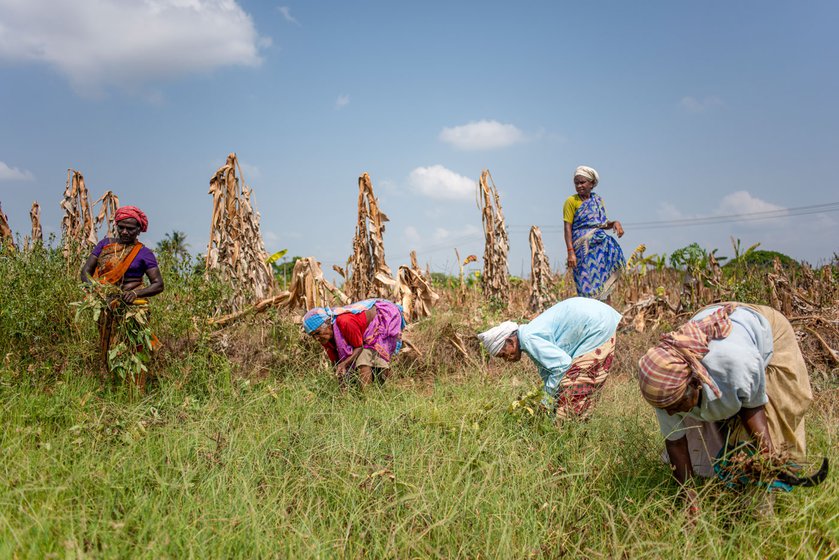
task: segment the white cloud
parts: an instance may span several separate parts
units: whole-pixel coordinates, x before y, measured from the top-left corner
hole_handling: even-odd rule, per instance
[[[703,112],[724,106],[723,101],[717,96],[710,96],[700,99],[690,96],[686,96],[681,99],[680,104],[682,107],[690,112],[697,113]]]
[[[343,95],[339,95],[335,103],[335,108],[337,109],[341,109],[346,106],[350,103],[350,99],[349,95],[341,94]]]
[[[753,196],[747,191],[737,191],[724,196],[720,203],[716,213],[720,215],[742,214],[762,212],[785,211],[784,207],[773,204]]]
[[[223,66],[258,66],[261,62],[259,50],[270,43],[270,39],[259,36],[249,15],[233,0],[86,0],[78,2],[56,2],[48,0],[0,1],[0,59],[16,62],[38,62],[48,65],[66,77],[77,92],[89,96],[101,94],[108,86],[132,91],[148,83],[196,72],[205,72]]]
[[[412,189],[425,196],[436,199],[459,200],[474,199],[476,191],[476,181],[456,173],[439,164],[429,167],[418,167],[411,172],[408,178],[408,182]]]
[[[10,182],[33,181],[35,176],[29,171],[8,166],[5,162],[0,161],[0,182],[6,181]]]
[[[524,133],[513,124],[505,124],[495,121],[482,120],[464,125],[444,128],[439,135],[440,140],[462,150],[484,150],[501,148],[526,141]]]
[[[301,25],[298,20],[291,15],[289,6],[279,6],[277,9],[282,15],[286,21],[294,24],[298,26],[302,26]]]
[[[730,193],[722,197],[716,209],[708,213],[685,213],[669,202],[661,202],[658,207],[658,215],[661,220],[671,221],[707,218],[769,212],[774,212],[761,220],[759,216],[754,216],[750,219],[740,220],[732,218],[731,226],[746,226],[765,227],[767,222],[779,223],[781,220],[786,221],[786,208],[763,200],[754,196],[747,191],[742,190]]]

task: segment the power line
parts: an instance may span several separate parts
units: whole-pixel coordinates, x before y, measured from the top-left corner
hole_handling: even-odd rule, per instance
[[[839,212],[839,201],[829,203],[765,211],[673,220],[644,221],[636,222],[622,222],[623,227],[635,231],[640,230],[690,227],[759,221],[803,216],[822,213]],[[415,249],[418,255],[423,256],[444,251],[453,251],[459,244],[484,238],[481,231],[438,242],[426,247],[419,247]],[[544,225],[539,227],[543,232],[552,233],[565,231],[563,225]],[[521,233],[528,232],[531,226],[517,225],[511,225],[507,227],[509,233]]]
[[[830,213],[839,211],[839,202],[833,202],[824,204],[758,212],[712,216],[697,218],[689,218],[674,220],[666,220],[639,222],[621,222],[625,227],[635,230],[654,229],[714,225],[729,223],[746,222],[778,219],[824,213]],[[549,225],[541,226],[542,231],[560,231],[564,229],[564,225]],[[510,230],[529,230],[529,226],[514,225],[510,226]]]

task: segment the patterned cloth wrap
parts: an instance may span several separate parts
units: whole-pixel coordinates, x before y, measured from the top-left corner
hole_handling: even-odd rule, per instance
[[[353,348],[344,338],[333,318],[344,313],[359,314],[375,306],[377,313],[375,317],[368,325],[363,336],[363,347],[373,350],[386,361],[390,361],[392,356],[398,353],[402,345],[401,334],[406,325],[403,309],[400,305],[384,299],[372,298],[340,307],[326,308],[312,308],[304,317],[303,322],[305,330],[309,335],[328,319],[332,320],[332,326],[339,358],[339,362],[352,354]]]
[[[615,336],[612,336],[609,340],[595,349],[575,359],[568,370],[560,381],[559,390],[556,400],[556,417],[561,420],[570,417],[582,419],[587,417],[599,391],[605,383],[614,358]]]
[[[577,210],[572,223],[572,240],[577,263],[573,273],[578,295],[603,300],[610,294],[618,275],[626,265],[623,253],[616,239],[606,233],[602,228],[608,221],[602,198],[593,191]]]
[[[724,339],[731,333],[732,323],[729,315],[737,306],[732,303],[720,308],[710,315],[698,321],[690,321],[678,329],[662,336],[658,345],[648,350],[639,361],[639,383],[643,397],[654,407],[663,409],[679,401],[684,394],[691,380],[696,378],[711,389],[716,396],[721,396],[719,388],[710,375],[701,360],[709,351],[708,343],[714,339]]]

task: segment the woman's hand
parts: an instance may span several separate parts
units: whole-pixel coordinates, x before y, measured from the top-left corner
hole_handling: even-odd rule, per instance
[[[623,236],[624,232],[624,231],[620,222],[618,221],[614,221],[614,229],[618,237],[619,238]]]
[[[575,253],[572,249],[568,251],[567,267],[571,269],[575,269],[577,265],[577,261]]]
[[[348,369],[349,365],[349,360],[345,359],[344,361],[340,362],[336,365],[336,376],[343,377],[346,373]]]
[[[132,289],[122,293],[121,299],[128,304],[132,304],[138,297],[137,291]]]

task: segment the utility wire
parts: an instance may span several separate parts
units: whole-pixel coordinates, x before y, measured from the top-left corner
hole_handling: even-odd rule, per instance
[[[757,212],[672,220],[666,220],[639,222],[621,222],[625,227],[636,230],[670,228],[711,225],[730,223],[758,221],[825,213],[839,212],[839,202],[823,204]],[[564,225],[550,225],[540,226],[543,231],[560,231],[564,229]],[[529,230],[529,226],[514,225],[508,228],[513,231],[520,231]]]
[[[839,212],[839,201],[829,203],[757,212],[703,217],[699,218],[688,218],[677,220],[667,220],[632,222],[622,222],[623,227],[634,231],[641,230],[689,227],[758,221],[825,213]],[[426,255],[444,251],[453,251],[459,244],[483,238],[483,232],[476,232],[440,242],[424,247],[419,247],[415,249],[418,255]],[[564,232],[564,224],[560,225],[547,225],[539,226],[542,231],[548,233]],[[511,225],[507,227],[509,233],[518,233],[529,232],[531,226],[517,225]]]

